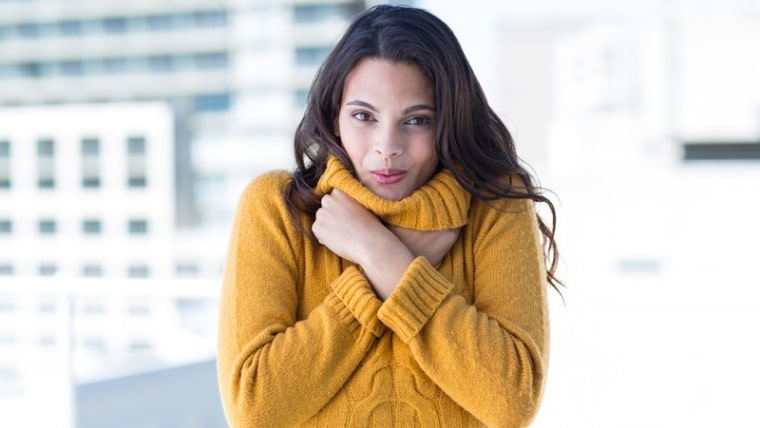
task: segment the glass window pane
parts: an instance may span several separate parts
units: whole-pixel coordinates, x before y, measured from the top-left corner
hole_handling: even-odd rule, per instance
[[[49,139],[42,139],[38,141],[37,147],[38,149],[38,156],[54,156],[54,141]]]
[[[132,235],[142,235],[147,234],[148,230],[148,224],[147,220],[129,220],[129,233]]]
[[[101,233],[101,224],[100,220],[95,220],[91,219],[89,220],[84,220],[82,224],[82,230],[84,234],[89,235],[96,235]]]
[[[57,224],[55,220],[40,220],[38,224],[38,229],[40,234],[45,235],[51,235],[56,233],[57,229]]]
[[[142,155],[146,153],[146,141],[144,137],[138,136],[128,137],[128,155]]]

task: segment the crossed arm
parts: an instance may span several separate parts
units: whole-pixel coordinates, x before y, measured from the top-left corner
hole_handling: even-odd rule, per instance
[[[504,216],[486,217],[483,237],[478,236],[473,256],[481,264],[475,274],[475,301],[471,304],[451,290],[455,286],[432,267],[448,252],[460,231],[426,233],[387,227],[347,195],[335,191],[324,199],[312,231],[329,250],[360,265],[363,272],[350,267],[331,283],[328,295],[304,320],[296,320],[297,299],[294,273],[276,266],[295,266],[298,256],[283,237],[280,241],[271,237],[297,233],[284,228],[281,209],[270,204],[258,205],[254,196],[245,199],[237,219],[223,288],[220,327],[219,373],[224,405],[232,426],[291,426],[302,423],[317,413],[337,393],[380,335],[389,328],[403,340],[422,369],[447,395],[484,423],[494,426],[523,426],[535,414],[543,384],[546,358],[546,319],[543,274],[532,210],[513,216],[515,220],[503,221]],[[260,188],[252,192],[260,195],[272,192],[273,188]],[[257,270],[250,265],[260,264],[266,259],[266,268]]]
[[[317,211],[312,230],[319,241],[337,255],[360,265],[379,298],[385,301],[395,289],[404,273],[416,257],[423,256],[433,265],[438,264],[453,245],[459,234],[459,228],[439,231],[420,231],[393,226],[386,227],[380,220],[357,202],[340,190],[335,189],[322,198],[322,208]]]

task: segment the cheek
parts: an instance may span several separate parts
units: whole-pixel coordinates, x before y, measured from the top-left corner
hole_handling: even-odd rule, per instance
[[[363,154],[361,136],[349,127],[343,127],[341,130],[341,143],[345,151],[355,168],[359,165],[361,165],[361,161]]]
[[[437,166],[438,162],[438,158],[434,140],[431,136],[430,138],[425,138],[412,145],[414,148],[414,156],[420,164]]]

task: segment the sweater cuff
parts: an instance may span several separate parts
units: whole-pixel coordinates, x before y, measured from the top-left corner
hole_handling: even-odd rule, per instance
[[[401,338],[404,343],[408,343],[422,328],[444,300],[449,294],[453,285],[444,277],[423,257],[417,257],[406,271],[397,287],[379,309],[377,316],[382,322]]]
[[[346,269],[337,279],[332,282],[331,287],[334,293],[364,328],[368,329],[374,336],[379,337],[383,334],[385,327],[377,318],[378,310],[382,304],[370,288],[367,280],[363,274],[356,268],[352,266]]]

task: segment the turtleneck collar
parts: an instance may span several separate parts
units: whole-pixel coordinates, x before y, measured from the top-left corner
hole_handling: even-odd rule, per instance
[[[471,196],[456,180],[449,170],[443,170],[435,175],[424,185],[407,197],[399,201],[393,201],[381,198],[366,187],[335,157],[331,156],[328,161],[326,170],[320,179],[315,190],[317,194],[324,195],[336,188],[346,193],[387,223],[395,226],[424,231],[431,231],[458,228],[464,226],[467,222]]]

